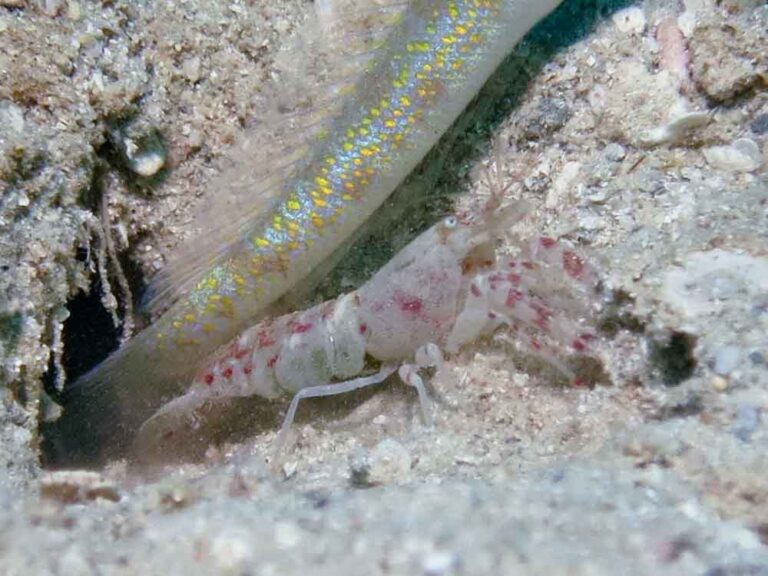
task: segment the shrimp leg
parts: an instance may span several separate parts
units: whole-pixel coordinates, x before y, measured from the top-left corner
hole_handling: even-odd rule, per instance
[[[382,367],[380,371],[372,375],[357,378],[344,382],[313,386],[301,389],[294,395],[274,444],[274,452],[276,456],[280,453],[286,440],[287,434],[294,420],[298,405],[301,400],[309,398],[325,397],[348,393],[366,387],[382,383],[398,369],[394,366],[388,365]]]

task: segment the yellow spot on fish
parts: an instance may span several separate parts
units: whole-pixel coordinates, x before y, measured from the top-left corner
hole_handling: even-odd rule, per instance
[[[262,237],[258,237],[255,241],[256,245],[259,247],[265,248],[270,246],[270,242]]]
[[[212,323],[206,323],[202,325],[202,330],[207,333],[211,333],[216,331],[217,329],[216,325]]]
[[[343,143],[342,148],[345,150],[343,151],[349,152],[353,150],[354,149],[354,145],[350,142],[347,142]]]
[[[184,316],[184,320],[188,323],[194,322],[196,317],[195,316],[194,314],[190,313],[189,313]]]
[[[297,198],[293,197],[289,199],[287,203],[287,207],[289,211],[294,212],[299,211],[301,208],[301,204]]]
[[[394,128],[398,125],[397,124],[394,120],[388,119],[384,123],[387,128]]]
[[[410,99],[406,96],[405,95],[400,98],[400,104],[403,106],[407,107],[411,105],[411,103]]]

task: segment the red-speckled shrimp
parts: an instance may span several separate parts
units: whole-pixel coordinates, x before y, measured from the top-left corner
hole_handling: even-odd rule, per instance
[[[450,216],[418,237],[357,291],[308,309],[256,324],[217,352],[199,372],[186,394],[167,404],[143,425],[138,443],[163,441],[158,436],[175,436],[174,423],[186,426],[208,399],[257,395],[268,398],[294,395],[276,444],[280,445],[302,399],[344,393],[381,382],[397,371],[402,381],[416,388],[426,420],[431,418],[430,400],[418,371],[442,363],[442,350],[451,353],[506,324],[513,331],[516,343],[556,367],[574,382],[578,378],[558,357],[571,354],[586,354],[595,335],[590,326],[596,277],[580,256],[548,238],[539,238],[523,250],[523,257],[494,259],[493,248],[498,235],[514,219],[509,210],[498,210],[492,200],[480,216]],[[568,291],[552,288],[568,284]]]

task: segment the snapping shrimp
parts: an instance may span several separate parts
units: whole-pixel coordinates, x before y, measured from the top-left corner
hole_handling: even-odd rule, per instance
[[[579,379],[559,357],[568,354],[587,355],[596,336],[591,324],[597,276],[580,256],[549,238],[539,238],[525,246],[520,257],[495,257],[495,243],[503,231],[521,217],[518,210],[500,208],[494,198],[481,213],[451,215],[419,236],[357,291],[310,308],[256,324],[216,352],[195,377],[187,393],[165,405],[141,427],[136,445],[163,443],[159,435],[171,437],[176,431],[167,422],[181,423],[195,418],[195,412],[211,399],[257,395],[266,398],[293,395],[274,447],[279,452],[300,402],[308,398],[340,394],[381,383],[396,372],[404,383],[416,389],[425,421],[432,422],[432,404],[421,375],[423,368],[438,367],[443,361],[443,351],[454,354],[465,345],[506,325],[515,335],[515,343],[543,359],[576,383]],[[552,289],[552,285],[570,285],[567,291]]]

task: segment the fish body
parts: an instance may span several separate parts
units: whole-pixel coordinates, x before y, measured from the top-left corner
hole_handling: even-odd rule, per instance
[[[418,0],[412,3],[344,102],[336,116],[291,177],[283,183],[271,206],[242,228],[242,234],[216,258],[191,287],[160,318],[96,368],[79,379],[63,395],[65,409],[57,435],[68,453],[88,457],[120,454],[139,425],[167,399],[181,393],[207,355],[263,315],[267,307],[302,280],[360,226],[414,168],[475,95],[496,67],[528,30],[559,4],[561,0]]]

